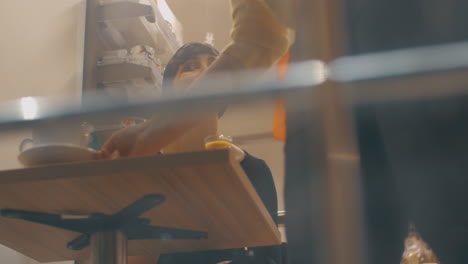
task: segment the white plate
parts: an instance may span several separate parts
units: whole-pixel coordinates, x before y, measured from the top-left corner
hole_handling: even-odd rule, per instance
[[[25,150],[19,154],[18,159],[23,165],[27,167],[50,164],[72,162],[93,160],[94,158],[95,151],[90,149],[74,145],[43,145],[29,148]]]

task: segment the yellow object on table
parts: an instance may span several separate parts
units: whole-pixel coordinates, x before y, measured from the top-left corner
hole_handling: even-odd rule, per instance
[[[232,144],[230,142],[224,141],[214,141],[206,143],[205,144],[205,149],[208,150],[222,149],[227,148],[231,148]]]
[[[222,135],[214,135],[208,136],[204,139],[205,145],[205,149],[208,150],[223,149],[227,149],[231,148],[232,144],[232,138],[221,134]]]

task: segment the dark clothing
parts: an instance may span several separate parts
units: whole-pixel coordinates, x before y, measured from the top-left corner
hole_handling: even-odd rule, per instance
[[[243,169],[262,200],[266,208],[272,217],[275,223],[277,224],[277,215],[278,207],[276,190],[273,177],[270,170],[268,166],[264,161],[253,156],[246,152],[245,153],[245,157],[240,164]]]
[[[159,259],[158,264],[215,264],[222,261],[232,260],[235,263],[275,264],[281,264],[281,259],[280,246],[270,246],[264,247],[249,248],[246,252],[245,248],[239,249],[220,250],[197,252],[186,252],[170,254],[162,254]],[[256,158],[246,152],[245,157],[240,164],[243,169],[262,200],[266,208],[272,217],[275,223],[277,223],[277,210],[278,210],[276,189],[272,175],[268,166],[263,160]]]
[[[468,182],[467,174],[468,140],[468,97],[464,96],[454,97],[427,99],[362,106],[356,112],[363,169],[364,192],[367,199],[366,213],[369,241],[371,245],[371,263],[395,263],[401,255],[404,237],[407,233],[408,222],[413,222],[423,238],[431,247],[443,264],[468,263],[468,255],[465,251],[468,247],[468,211],[466,211]]]
[[[370,0],[351,0],[343,2],[346,20],[345,26],[347,35],[342,37],[347,41],[347,54],[359,54],[371,52],[377,52],[405,48],[434,45],[468,40],[468,33],[466,26],[468,19],[466,15],[468,8],[468,1],[464,0]]]
[[[466,206],[468,199],[467,159],[468,155],[468,112],[466,95],[426,100],[422,97],[418,99],[359,106],[355,112],[356,125],[361,155],[363,190],[369,250],[369,263],[396,263],[400,260],[409,221],[413,222],[425,241],[432,247],[434,252],[444,264],[468,263],[468,217]],[[468,40],[467,21],[468,0],[352,0],[344,1],[346,13],[347,49],[347,55],[450,43]],[[453,88],[440,86],[441,90]],[[411,62],[417,66],[417,59]],[[414,87],[408,86],[408,92]]]

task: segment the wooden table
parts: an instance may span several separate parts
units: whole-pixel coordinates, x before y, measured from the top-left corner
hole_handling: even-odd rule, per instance
[[[151,224],[166,227],[203,231],[208,232],[208,240],[128,240],[128,256],[156,255],[162,253],[275,245],[281,244],[279,232],[251,183],[238,163],[234,161],[230,150],[216,150],[200,152],[126,159],[63,164],[5,171],[0,172],[0,209],[6,208],[60,214],[87,214],[94,213],[113,214],[145,195],[152,194],[164,194],[167,200],[161,205],[150,210],[141,217],[151,218]],[[90,250],[72,251],[66,248],[67,243],[77,237],[78,233],[16,219],[0,218],[0,243],[40,262],[49,262],[86,259]]]

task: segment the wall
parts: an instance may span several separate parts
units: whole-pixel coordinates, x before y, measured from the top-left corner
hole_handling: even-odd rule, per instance
[[[201,42],[205,41],[205,39],[207,32],[213,33],[214,40],[214,44],[217,49],[221,50],[230,42],[231,18],[229,0],[166,0],[167,3],[173,11],[178,20],[180,21],[183,27],[183,34],[184,42],[196,41]]]
[[[25,96],[77,94],[77,87],[81,87],[81,81],[84,23],[84,0],[48,0],[46,1],[1,1],[0,6],[0,51],[2,60],[0,64],[0,78],[3,88],[0,95],[0,100],[10,99]]]
[[[83,53],[85,1],[79,0],[16,1],[0,1],[0,60],[0,79],[1,83],[0,102],[25,96],[60,95],[67,95],[78,98],[81,91],[81,77]],[[0,142],[2,146],[0,153],[2,157],[0,164],[0,169],[19,167],[16,157],[18,152],[17,147],[20,140],[29,135],[29,131],[0,134]],[[5,247],[0,246],[0,263],[17,264],[31,264],[36,262]]]

